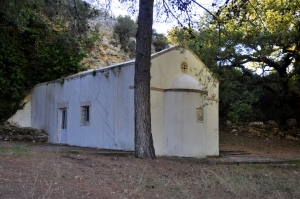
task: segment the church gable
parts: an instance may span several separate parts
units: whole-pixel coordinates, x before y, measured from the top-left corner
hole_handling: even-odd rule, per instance
[[[174,47],[163,51],[162,51],[152,56],[151,65],[151,87],[153,88],[166,89],[174,77],[179,74],[184,74],[192,77],[197,80],[202,87],[202,89],[208,92],[208,98],[213,98],[218,101],[218,85],[218,80],[214,78],[212,74],[205,64],[189,49],[185,49]]]
[[[219,154],[218,149],[218,81],[213,78],[212,74],[199,58],[189,49],[179,49],[174,47],[153,55],[151,62],[151,110],[152,130],[155,148],[157,155],[183,156],[188,157],[203,157],[206,155],[210,155],[214,156]],[[207,146],[208,141],[212,143]],[[210,123],[209,127],[206,123]]]

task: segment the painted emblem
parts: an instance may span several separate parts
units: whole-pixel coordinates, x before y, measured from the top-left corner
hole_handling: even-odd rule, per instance
[[[186,62],[185,61],[181,63],[181,68],[182,72],[186,73],[188,70],[188,66]]]

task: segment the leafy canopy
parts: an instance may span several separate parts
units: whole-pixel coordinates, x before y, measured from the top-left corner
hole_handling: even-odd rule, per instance
[[[130,16],[119,16],[115,25],[114,26],[114,32],[118,35],[121,45],[121,49],[122,49],[126,52],[130,52],[130,57],[133,58],[135,57],[136,45],[135,38],[136,40],[137,27],[137,23],[133,20],[132,20]],[[157,52],[165,49],[169,47],[170,44],[167,38],[164,34],[158,33],[157,33],[155,29],[153,29],[152,44],[154,47],[155,52]]]
[[[72,1],[68,0],[63,1],[25,0],[14,1],[4,0],[0,2],[0,103],[0,121],[4,121],[17,110],[21,108],[24,104],[22,102],[24,98],[35,84],[60,78],[77,72],[85,69],[80,62],[86,55],[87,46],[92,40],[87,33],[88,27],[87,19],[95,14],[88,4],[79,0]]]
[[[220,98],[220,107],[224,114],[235,121],[241,121],[244,115],[253,115],[247,119],[275,119],[279,122],[283,122],[290,117],[296,117],[300,125],[300,91],[299,66],[300,56],[299,52],[300,42],[300,23],[299,2],[295,0],[239,0],[237,1],[229,1],[215,12],[214,17],[207,15],[198,21],[198,27],[194,29],[182,29],[178,28],[171,31],[168,36],[173,43],[183,43],[189,46],[204,62],[208,66],[218,73],[221,81]],[[239,76],[231,75],[236,73],[236,69],[242,73]],[[239,113],[241,109],[246,111]]]

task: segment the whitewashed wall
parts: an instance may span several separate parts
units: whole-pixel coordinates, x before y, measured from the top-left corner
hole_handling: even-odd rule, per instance
[[[25,102],[25,105],[22,110],[17,111],[12,117],[8,119],[8,122],[13,125],[17,126],[26,127],[31,127],[31,97],[29,94],[23,101],[24,104]]]
[[[37,85],[32,91],[32,127],[45,129],[50,135],[50,142],[55,143],[60,143],[58,112],[60,108],[67,108],[68,111],[67,144],[72,145],[94,147],[112,149],[133,150],[134,142],[134,126],[133,89],[128,88],[133,85],[133,79],[134,69],[133,65],[125,67],[121,65],[117,67],[110,67],[106,69],[97,70],[95,77],[91,71],[82,73],[66,78],[63,83],[58,81]],[[90,126],[81,126],[81,104],[89,101],[90,107]],[[119,76],[117,70],[120,69]]]

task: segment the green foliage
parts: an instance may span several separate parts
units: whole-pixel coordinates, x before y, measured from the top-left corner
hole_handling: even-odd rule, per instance
[[[211,70],[218,74],[220,82],[220,110],[223,115],[228,117],[237,122],[244,118],[241,116],[245,114],[247,120],[261,120],[274,119],[283,124],[286,119],[292,117],[297,119],[300,126],[300,82],[299,77],[300,67],[300,45],[299,41],[300,37],[299,33],[300,27],[299,7],[300,3],[296,1],[280,0],[253,0],[247,1],[239,0],[237,1],[229,1],[217,11],[214,13],[216,17],[206,16],[200,20],[197,29],[182,29],[178,28],[171,31],[168,36],[173,44],[177,44],[188,45]],[[239,70],[240,74],[236,75],[236,71],[227,68],[234,68]]]
[[[239,123],[256,120],[261,120],[261,114],[259,110],[253,105],[258,102],[258,97],[256,93],[258,87],[250,87],[252,86],[246,82],[253,81],[260,76],[252,74],[251,80],[248,76],[243,76],[243,72],[237,69],[233,68],[218,68],[217,73],[219,74],[220,88],[220,100],[219,104],[220,110],[220,116],[224,118],[224,117],[230,120],[235,123]]]
[[[69,150],[68,153],[71,154],[80,154],[80,152],[78,151]]]
[[[169,47],[170,46],[170,42],[169,42],[167,37],[163,34],[159,33],[156,32],[154,28],[153,33],[152,44],[153,44],[155,48],[155,52],[158,52],[163,50]]]
[[[258,106],[263,110],[265,118],[275,119],[279,122],[284,123],[286,119],[292,117],[297,119],[300,127],[300,106],[299,67],[299,51],[300,47],[299,40],[300,39],[299,30],[300,18],[298,13],[299,9],[299,2],[295,1],[282,0],[269,1],[271,0],[262,0],[258,1],[233,1],[218,11],[219,17],[223,21],[221,32],[221,43],[223,52],[218,58],[228,63],[232,66],[242,68],[250,67],[253,70],[262,72],[260,80],[257,82],[247,82],[257,86],[258,82],[261,87],[261,92],[255,94],[260,98]],[[214,27],[217,25],[211,25],[210,30]]]
[[[196,53],[201,60],[212,70],[214,70],[213,68],[217,66],[216,58],[219,51],[218,34],[217,32],[212,32],[208,31],[198,32],[196,30],[190,29],[186,29],[184,30],[180,28],[176,27],[168,32],[168,39],[173,45],[186,46],[187,46]]]
[[[136,43],[134,37],[135,39],[137,28],[137,24],[129,17],[131,16],[123,16],[125,17],[120,16],[117,18],[117,22],[114,27],[114,31],[119,37],[121,45],[121,50],[122,48],[125,52],[129,52],[130,53],[130,57],[135,57],[135,53]]]
[[[120,16],[117,18],[117,22],[114,27],[114,33],[115,33],[119,36],[121,47],[125,52],[129,52],[131,58],[135,57],[136,43],[135,41],[137,29],[137,23],[132,20],[130,16]],[[154,29],[153,32],[152,43],[155,48],[155,52],[156,52],[160,51],[169,47],[170,43],[167,37],[163,34],[157,33]]]
[[[39,83],[56,79],[78,72],[85,69],[79,62],[86,56],[86,50],[90,42],[93,42],[94,38],[87,36],[86,31],[88,30],[87,23],[87,14],[91,12],[89,6],[85,3],[79,0],[73,1],[60,1],[60,7],[58,15],[51,15],[51,11],[55,6],[52,1],[39,1],[23,0],[13,3],[5,0],[0,3],[1,10],[0,13],[0,112],[0,121],[4,121],[24,105],[22,102],[25,97],[33,86]],[[72,16],[78,16],[82,23],[74,22],[74,18],[71,20]],[[76,10],[74,10],[74,1],[76,5]],[[14,9],[18,9],[19,15],[16,10]],[[71,21],[75,24],[71,25]]]
[[[24,67],[27,65],[28,61],[22,51],[19,47],[21,42],[19,40],[18,41],[14,35],[10,36],[10,33],[5,30],[4,28],[0,28],[0,80],[0,118],[4,118],[4,117],[9,115],[14,112],[19,108],[19,104],[24,97],[27,84],[25,74],[22,72]]]

